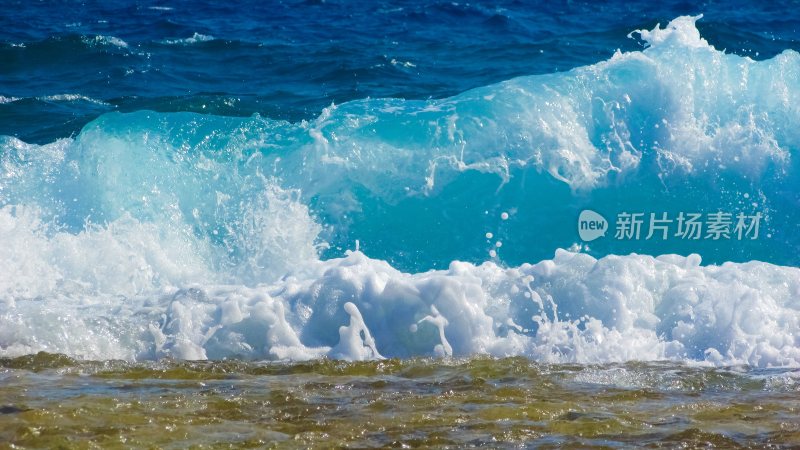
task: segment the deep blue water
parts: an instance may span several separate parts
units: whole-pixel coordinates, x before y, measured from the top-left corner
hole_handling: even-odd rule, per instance
[[[697,28],[715,48],[761,60],[800,46],[799,11],[793,1],[628,2],[563,1],[536,3],[517,1],[482,2],[344,1],[247,1],[224,2],[204,1],[119,1],[115,2],[5,1],[0,19],[0,95],[19,101],[0,105],[0,135],[11,135],[33,143],[46,143],[58,138],[77,134],[85,124],[104,112],[150,110],[166,112],[191,111],[206,114],[245,116],[257,113],[270,118],[294,121],[315,118],[324,106],[370,97],[391,97],[409,99],[442,98],[518,76],[553,73],[606,60],[617,48],[626,51],[643,48],[641,42],[626,37],[631,30],[663,25],[680,15],[705,13]],[[62,101],[51,96],[74,93],[95,101]]]

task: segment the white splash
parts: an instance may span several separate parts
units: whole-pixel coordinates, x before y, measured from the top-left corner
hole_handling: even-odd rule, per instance
[[[539,361],[593,363],[639,360],[671,360],[720,365],[745,364],[759,367],[800,366],[800,270],[756,262],[701,267],[699,257],[627,255],[596,259],[588,255],[559,250],[554,259],[507,269],[490,262],[478,266],[454,261],[448,270],[410,274],[397,271],[387,264],[354,251],[342,259],[308,262],[305,271],[258,287],[200,284],[180,289],[168,287],[126,297],[99,293],[93,284],[115,279],[109,273],[86,277],[82,288],[68,271],[50,282],[52,293],[44,295],[33,292],[39,263],[16,265],[6,261],[3,273],[13,273],[22,280],[17,284],[5,279],[0,307],[0,355],[13,356],[44,350],[88,359],[150,359],[164,357],[195,359],[234,357],[301,360],[325,356],[352,360],[415,356],[523,355]],[[99,253],[109,249],[103,241],[91,240]],[[85,272],[101,268],[100,262],[85,266]],[[117,268],[121,276],[131,269]]]
[[[162,41],[163,44],[170,45],[190,45],[205,42],[212,41],[216,38],[210,35],[206,35],[199,33],[195,32],[191,37],[179,39],[170,39]]]

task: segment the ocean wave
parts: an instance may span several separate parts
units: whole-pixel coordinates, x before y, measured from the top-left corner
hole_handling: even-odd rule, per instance
[[[356,251],[327,262],[311,258],[276,281],[253,286],[209,284],[216,272],[185,232],[166,230],[124,218],[104,228],[91,228],[77,235],[58,233],[46,238],[37,231],[35,213],[0,209],[5,251],[0,263],[8,277],[2,280],[0,355],[11,356],[46,351],[87,359],[226,358],[302,360],[324,356],[353,360],[418,356],[523,355],[538,361],[590,363],[669,360],[719,365],[746,364],[759,367],[800,366],[800,270],[758,262],[703,267],[699,256],[608,256],[601,258],[559,249],[552,259],[517,267],[453,262],[447,270],[408,274]]]
[[[129,47],[127,42],[119,38],[114,36],[97,35],[95,36],[82,36],[81,39],[84,44],[91,46],[99,45],[104,46],[113,46],[119,48],[125,49]]]
[[[255,116],[247,118],[146,111],[104,114],[72,138],[35,146],[10,137],[0,137],[0,313],[0,354],[12,356],[43,350],[91,359],[214,358],[308,359],[323,356],[348,359],[415,356],[522,355],[549,362],[594,362],[667,359],[719,365],[790,366],[800,365],[800,276],[796,225],[800,220],[800,200],[797,196],[800,109],[800,54],[790,50],[762,62],[717,51],[701,38],[693,17],[680,17],[665,27],[637,32],[649,47],[567,72],[517,78],[441,100],[365,99],[328,107],[313,121],[293,123]],[[575,221],[583,208],[601,212],[756,211],[766,218],[761,241],[623,241],[609,237],[581,245]],[[53,101],[92,101],[79,95],[54,97]]]

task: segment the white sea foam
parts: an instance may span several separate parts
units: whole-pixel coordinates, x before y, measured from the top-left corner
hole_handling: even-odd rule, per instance
[[[699,48],[705,48],[709,47],[709,43],[701,37],[699,31],[696,27],[696,21],[702,18],[702,14],[695,16],[681,16],[670,22],[663,30],[658,23],[653,30],[637,30],[632,32],[627,36],[632,37],[637,34],[651,46],[663,45],[671,41],[680,46]]]
[[[36,97],[36,99],[40,101],[53,102],[74,102],[81,101],[85,102],[92,103],[103,106],[110,106],[112,105],[104,101],[83,95],[79,94],[73,94],[69,93],[67,94],[63,94],[49,95]]]
[[[71,102],[82,101],[92,103],[103,106],[112,106],[112,105],[104,101],[96,99],[80,94],[58,94],[54,95],[45,95],[36,97],[37,100],[47,102]],[[11,103],[22,100],[24,98],[0,96],[0,104]]]
[[[209,35],[205,35],[200,33],[195,32],[191,37],[179,39],[168,39],[161,42],[168,45],[190,45],[202,42],[206,42],[214,40],[214,36]]]
[[[112,46],[125,49],[129,47],[128,43],[121,39],[117,37],[113,36],[97,35],[98,36],[85,36],[81,38],[83,42],[88,45],[93,45]]]
[[[143,224],[127,215],[105,227],[91,226],[77,234],[52,230],[41,220],[39,211],[32,207],[6,206],[0,209],[0,244],[4,250],[0,256],[0,266],[4,275],[0,279],[1,297],[7,300],[67,296],[89,296],[111,294],[127,297],[194,280],[198,282],[214,280],[213,276],[204,264],[204,248],[185,231],[157,227],[153,224]]]
[[[77,234],[43,232],[34,211],[6,207],[0,210],[0,234],[4,251],[0,259],[3,276],[0,283],[0,355],[11,356],[40,351],[60,352],[76,357],[96,359],[152,359],[166,356],[189,359],[234,357],[296,360],[328,356],[347,359],[414,356],[524,355],[538,361],[586,363],[666,359],[719,365],[748,364],[761,367],[800,366],[800,270],[756,262],[702,267],[699,257],[626,255],[598,258],[559,249],[553,259],[506,269],[491,262],[478,265],[453,261],[449,269],[412,274],[398,271],[385,262],[354,252],[343,258],[324,261],[309,259],[280,279],[254,286],[216,284],[202,245],[180,232],[169,232],[127,218]]]

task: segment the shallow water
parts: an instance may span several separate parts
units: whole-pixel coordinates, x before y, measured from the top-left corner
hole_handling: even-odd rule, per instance
[[[547,365],[520,358],[482,358],[443,360],[418,359],[353,362],[322,360],[305,363],[248,363],[239,361],[126,363],[118,361],[78,362],[60,355],[40,354],[1,361],[0,439],[25,447],[143,447],[182,448],[195,445],[205,448],[268,446],[278,448],[337,447],[457,447],[624,448],[634,446],[652,447],[787,448],[800,442],[800,372],[788,370],[749,370],[743,367],[703,368],[671,363],[640,363],[593,365]]]
[[[50,3],[17,5],[18,26],[0,30],[2,105],[0,159],[0,356],[12,357],[44,351],[89,360],[217,359],[296,360],[319,358],[525,356],[540,362],[602,363],[667,360],[765,368],[800,366],[800,158],[800,63],[792,8],[778,4],[729,10],[718,5],[698,5],[707,15],[661,17],[696,7],[676,3],[651,10],[641,5],[579,3],[536,10],[512,1],[500,5],[383,3],[372,22],[345,3],[284,4],[251,12],[209,4],[165,6],[147,3],[115,7],[91,4],[58,15]],[[343,98],[328,95],[325,87],[346,85],[312,49],[347,51],[341,64],[366,67],[391,34],[421,69],[402,74],[410,91],[392,98],[378,89]],[[210,95],[220,101],[245,89],[269,97],[270,89],[294,90],[328,105],[308,115],[280,115],[251,105],[228,110],[190,108],[180,102],[160,108],[158,88],[191,98],[206,82],[221,90]],[[539,43],[568,67],[542,66],[514,79],[500,69],[522,59],[492,49],[500,40],[511,50]],[[225,78],[226,71],[254,65],[271,54],[270,68],[251,83]],[[445,52],[466,69],[450,71],[444,92],[429,86]],[[63,105],[81,126],[79,133],[67,124],[42,142],[28,135],[48,131]],[[365,71],[373,86],[404,85],[377,68]],[[584,212],[605,228],[599,236],[582,234]],[[625,232],[623,216],[638,216],[639,232]],[[135,111],[116,107],[130,95],[138,96]],[[84,82],[89,70],[106,74],[106,82]],[[273,54],[275,35],[289,55]],[[76,64],[75,48],[88,53],[85,64]],[[686,218],[694,216],[699,229],[689,234]],[[320,65],[297,71],[292,64],[304,61]],[[230,50],[243,64],[218,59]],[[24,110],[44,108],[31,123]],[[462,36],[450,32],[461,25],[472,31]],[[391,71],[414,68],[390,63]],[[444,47],[426,45],[438,37]],[[336,34],[344,26],[353,36]]]
[[[457,2],[380,1],[357,7],[346,1],[147,2],[10,2],[0,17],[0,358],[0,446],[49,447],[470,447],[790,447],[800,442],[798,400],[800,356],[800,44],[800,11],[793,2],[567,2],[538,5],[506,0],[491,5]],[[620,232],[620,219],[630,212],[650,219],[641,236]],[[704,231],[688,239],[683,220],[696,213]],[[582,227],[584,215],[605,232]]]

